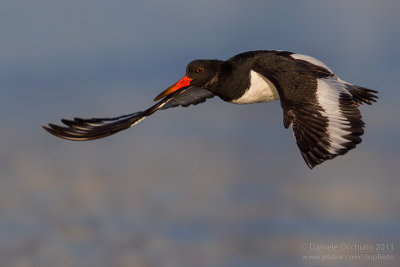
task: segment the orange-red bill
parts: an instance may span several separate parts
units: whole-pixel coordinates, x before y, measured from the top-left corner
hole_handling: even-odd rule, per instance
[[[171,86],[158,95],[154,100],[155,101],[156,101],[166,96],[171,94],[176,91],[188,86],[190,86],[190,82],[193,80],[185,75],[183,78],[176,83]]]

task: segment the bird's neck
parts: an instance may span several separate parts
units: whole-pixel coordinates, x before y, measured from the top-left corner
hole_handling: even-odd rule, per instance
[[[241,96],[246,88],[248,88],[250,83],[250,73],[251,69],[250,66],[245,69],[241,68],[239,69],[226,62],[228,64],[223,64],[221,67],[221,71],[217,73],[216,77],[213,78],[213,83],[210,83],[207,89],[225,101],[231,101]]]

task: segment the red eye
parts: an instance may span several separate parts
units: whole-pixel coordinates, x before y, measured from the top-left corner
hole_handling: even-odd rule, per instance
[[[195,72],[197,73],[201,73],[205,70],[204,67],[199,66],[199,68],[198,66]]]

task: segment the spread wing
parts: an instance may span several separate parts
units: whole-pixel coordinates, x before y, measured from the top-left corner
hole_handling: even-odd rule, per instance
[[[93,140],[109,136],[133,126],[154,113],[159,110],[178,106],[182,106],[186,107],[192,104],[195,105],[199,103],[205,102],[207,98],[213,97],[213,94],[209,90],[204,89],[191,86],[190,87],[184,88],[167,96],[151,107],[143,111],[112,118],[93,118],[89,119],[75,118],[72,120],[62,119],[63,126],[57,125],[51,123],[43,127],[46,131],[58,137],[65,139],[77,141]]]
[[[270,80],[274,84],[278,91],[284,115],[284,125],[287,129],[290,125],[298,146],[307,165],[311,168],[327,160],[346,153],[362,141],[361,137],[364,125],[361,114],[358,108],[358,104],[375,102],[377,91],[372,90],[352,85],[341,80],[324,64],[318,60],[308,56],[280,52],[278,53],[262,55],[264,60],[256,63],[256,70]]]
[[[362,141],[361,136],[364,132],[364,123],[356,100],[351,93],[350,89],[356,87],[342,81],[335,76],[326,78],[317,79],[317,89],[314,95],[301,96],[304,98],[293,105],[288,105],[284,113],[284,124],[286,128],[291,125],[297,144],[306,163],[311,168],[327,160],[346,153]],[[373,97],[370,101],[376,101]],[[372,90],[366,89],[372,92],[377,92]]]

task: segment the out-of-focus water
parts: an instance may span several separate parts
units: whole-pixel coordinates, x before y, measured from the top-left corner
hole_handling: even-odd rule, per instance
[[[326,266],[398,266],[400,233],[399,124],[398,86],[400,30],[399,5],[398,1],[196,1],[48,1],[35,1],[6,1],[0,10],[0,93],[0,266],[67,266],[191,267]],[[156,95],[182,76],[189,61],[198,58],[226,59],[240,52],[257,49],[282,49],[311,55],[325,62],[344,80],[380,91],[378,104],[360,107],[366,123],[364,141],[357,149],[311,170],[304,163],[290,131],[282,126],[282,111],[278,102],[252,105],[233,105],[215,98],[195,107],[166,110],[155,115],[129,130],[105,139],[91,142],[68,142],[49,135],[40,126],[61,118],[122,115],[149,107]],[[311,245],[348,244],[394,244],[394,251],[308,251]],[[324,259],[304,259],[309,254],[318,255]],[[378,254],[391,257],[373,259]]]

